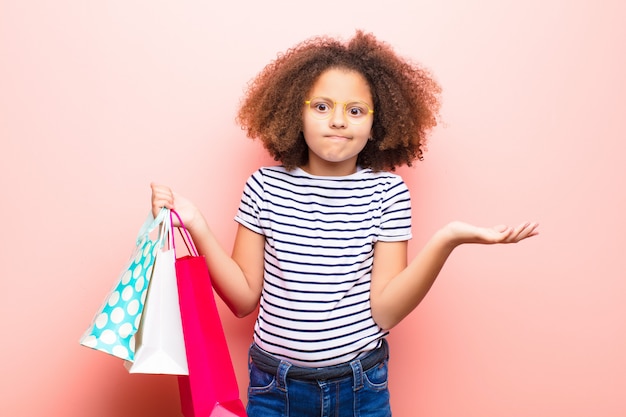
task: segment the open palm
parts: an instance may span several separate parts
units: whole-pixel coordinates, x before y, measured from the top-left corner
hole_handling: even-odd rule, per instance
[[[515,243],[538,234],[538,223],[530,223],[532,222],[523,223],[515,227],[504,225],[500,225],[489,227],[481,227],[458,221],[454,221],[448,225],[450,231],[453,235],[455,240],[461,243],[494,244],[503,243]]]

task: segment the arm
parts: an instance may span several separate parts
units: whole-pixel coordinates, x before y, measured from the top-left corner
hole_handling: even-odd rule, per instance
[[[205,256],[212,282],[215,289],[218,294],[236,316],[243,317],[253,312],[257,305],[260,297],[263,281],[264,243],[264,237],[244,227],[239,225],[233,249],[232,256],[223,249],[200,212],[190,201],[173,193],[169,188],[152,184],[152,201],[153,213],[158,212],[163,207],[174,209],[178,212],[190,233],[193,239],[199,254]]]
[[[374,260],[371,283],[371,300],[372,314],[375,321],[381,328],[389,329],[395,326],[415,308],[427,294],[452,251],[461,244],[474,243],[486,244],[507,243],[515,243],[537,234],[537,223],[527,223],[514,228],[503,226],[488,228],[478,227],[459,222],[453,222],[436,232],[410,264],[407,265],[407,242],[377,242],[374,251]]]

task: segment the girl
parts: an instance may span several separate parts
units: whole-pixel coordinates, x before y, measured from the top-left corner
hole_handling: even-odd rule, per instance
[[[425,69],[397,56],[390,47],[371,35],[359,32],[347,43],[325,37],[314,38],[297,45],[268,65],[250,85],[238,112],[238,121],[252,138],[258,138],[280,165],[258,169],[247,181],[235,220],[239,223],[232,255],[228,255],[217,241],[199,210],[188,200],[172,192],[168,187],[152,184],[152,209],[155,214],[163,207],[177,210],[191,233],[200,253],[205,256],[215,289],[236,316],[243,317],[258,309],[249,361],[249,393],[247,409],[249,416],[390,416],[387,370],[388,351],[385,335],[421,302],[454,248],[466,243],[515,243],[537,234],[537,224],[527,222],[516,227],[501,226],[482,228],[456,221],[448,224],[435,233],[418,255],[409,263],[407,259],[407,242],[411,237],[411,210],[409,192],[402,179],[389,171],[422,158],[427,133],[436,125],[440,88]]]

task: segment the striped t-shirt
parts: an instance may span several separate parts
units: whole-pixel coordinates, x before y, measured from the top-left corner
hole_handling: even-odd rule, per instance
[[[250,230],[265,236],[265,253],[264,280],[258,317],[254,328],[254,341],[263,350],[299,366],[318,367],[333,365],[350,361],[359,355],[375,348],[387,332],[376,325],[372,317],[369,296],[374,244],[378,241],[403,241],[411,238],[411,212],[409,191],[399,175],[363,169],[344,177],[323,177],[311,175],[300,169],[288,171],[282,167],[259,168],[247,181],[235,220]]]

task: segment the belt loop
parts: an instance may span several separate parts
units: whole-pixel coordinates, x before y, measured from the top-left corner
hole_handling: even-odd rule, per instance
[[[279,366],[277,367],[276,382],[279,389],[283,391],[287,391],[287,375],[290,367],[292,366],[291,363],[281,360]]]
[[[383,350],[384,354],[384,360],[388,361],[389,359],[389,346],[387,341],[384,337],[381,342],[382,342],[380,348]]]
[[[363,368],[360,360],[356,359],[349,363],[352,369],[353,375],[353,390],[355,391],[360,390],[363,386]]]

